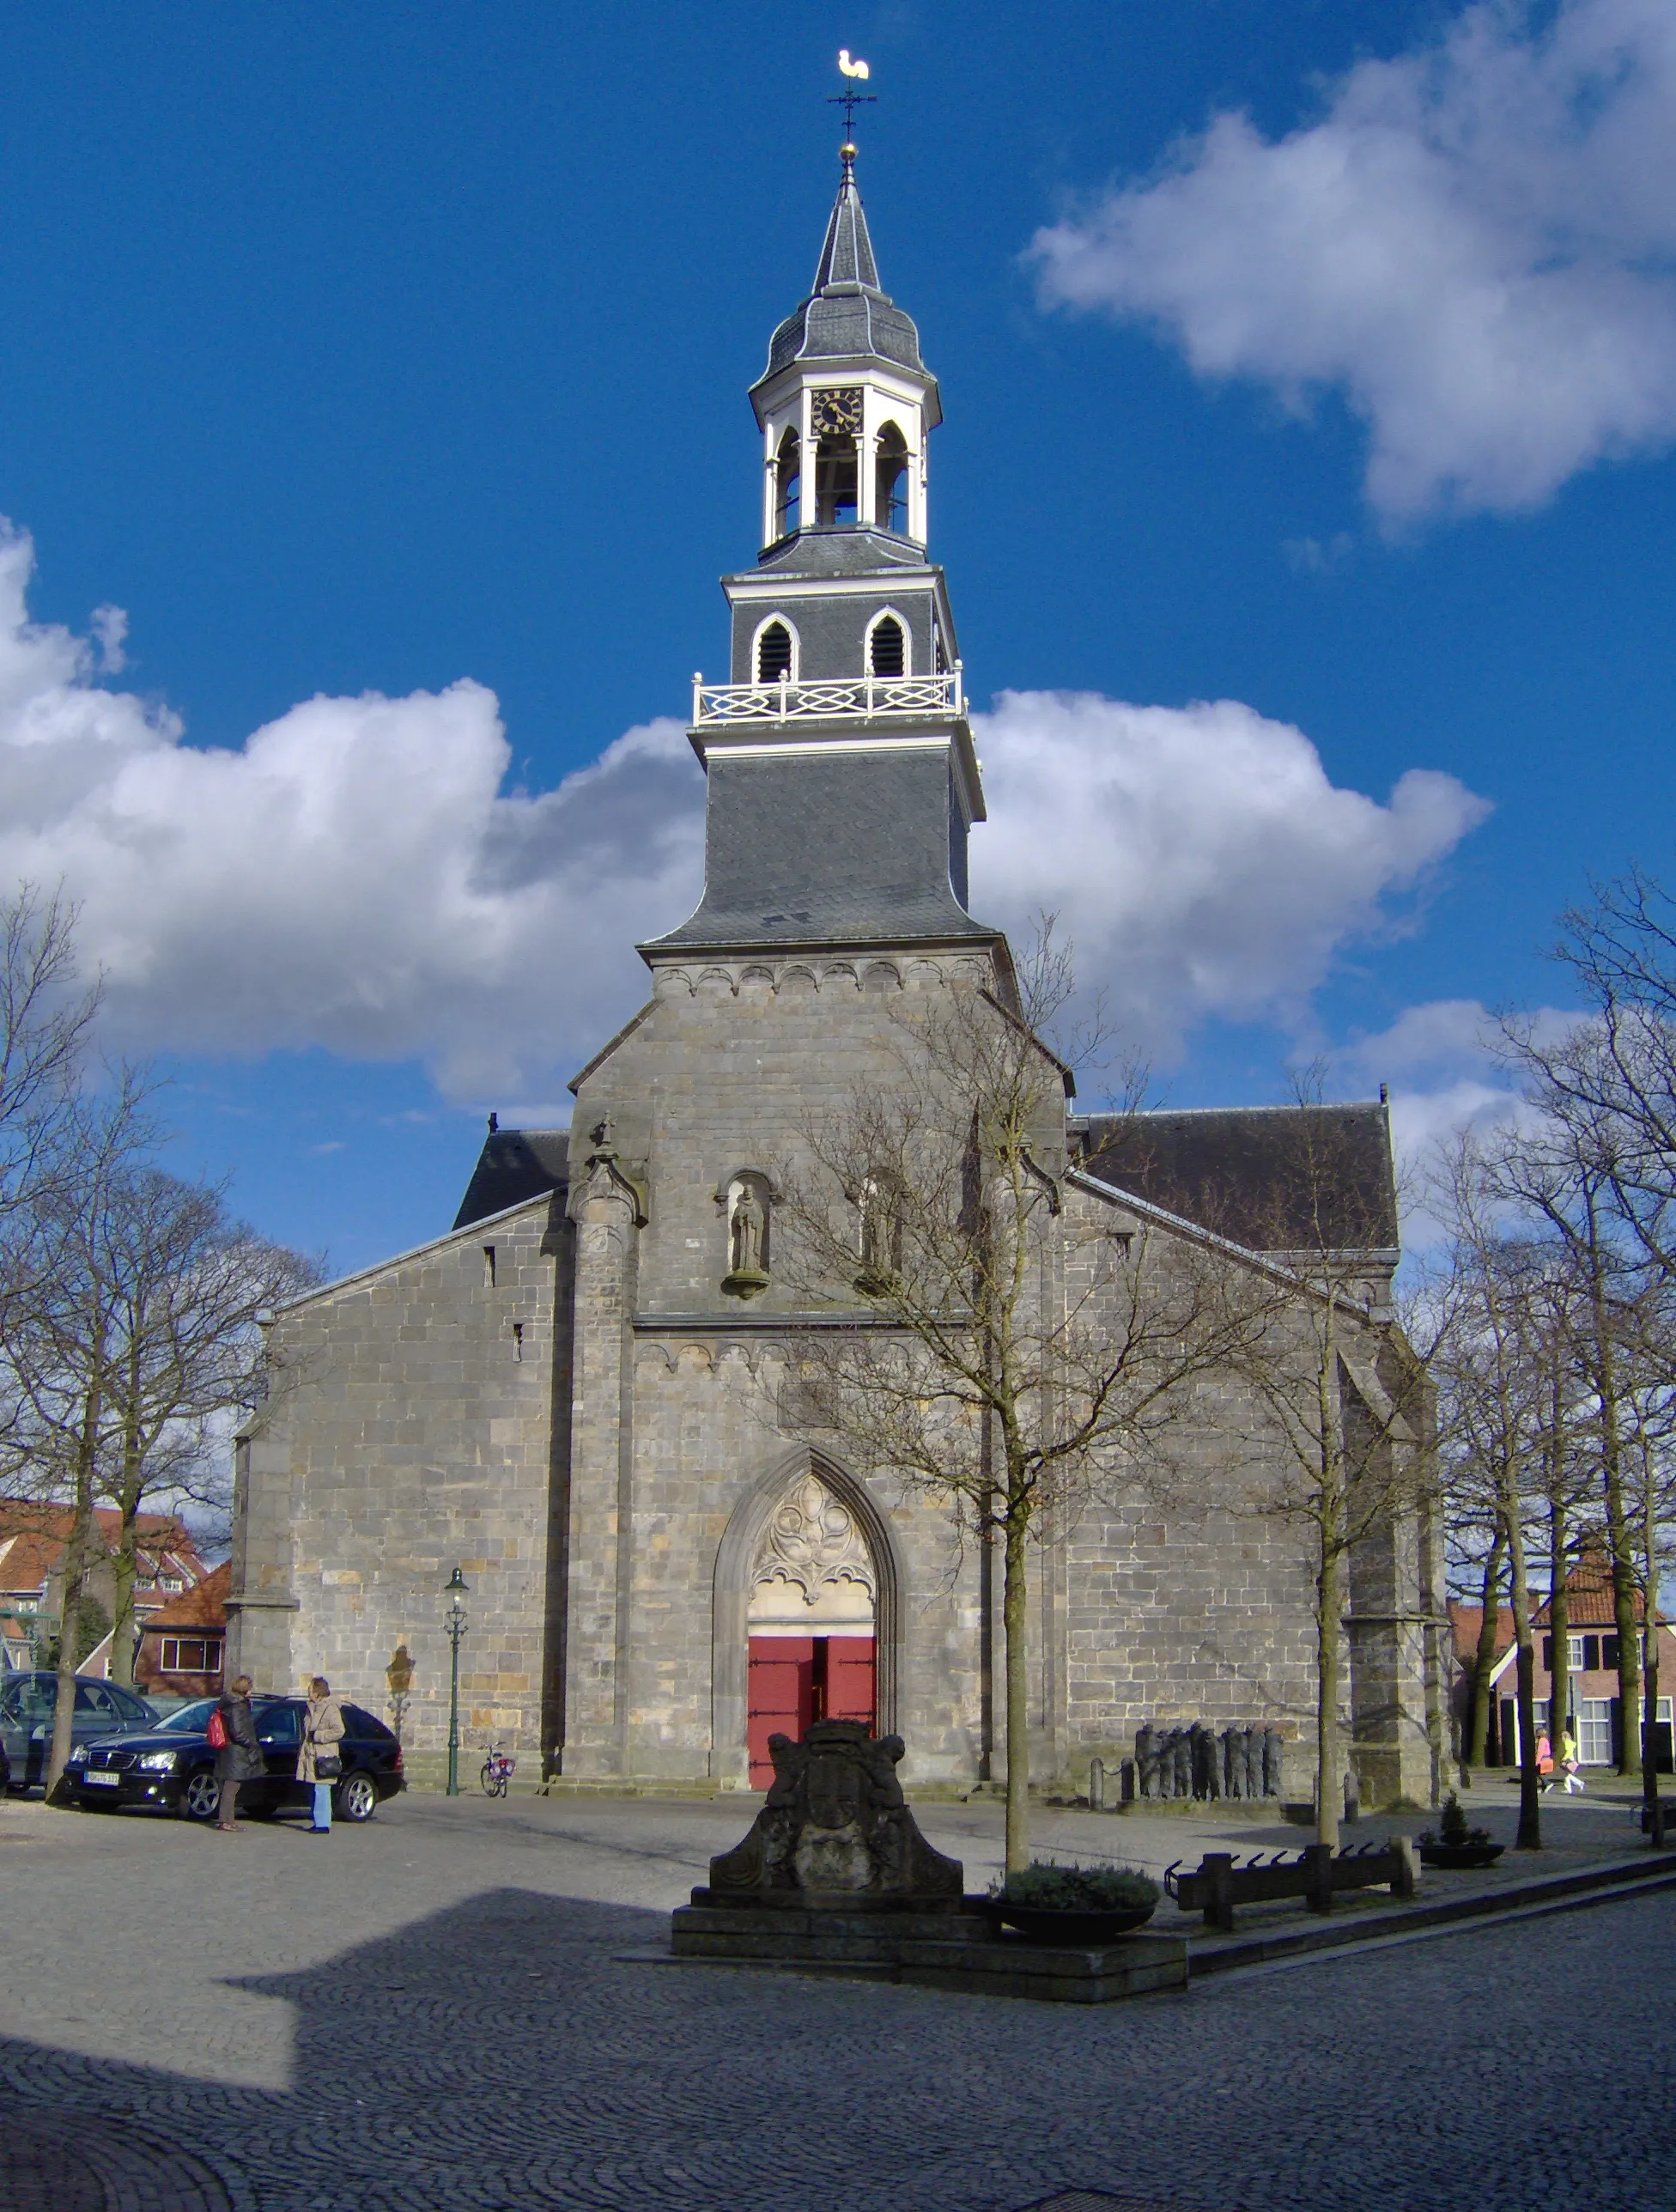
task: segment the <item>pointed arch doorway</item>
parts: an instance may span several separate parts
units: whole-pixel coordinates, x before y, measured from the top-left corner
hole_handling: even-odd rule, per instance
[[[719,1546],[714,1574],[711,1775],[729,1787],[763,1785],[772,1778],[766,1754],[768,1734],[801,1732],[819,1698],[829,1715],[871,1719],[877,1734],[897,1729],[897,1687],[903,1676],[902,1568],[890,1522],[865,1482],[808,1447],[799,1447],[761,1474],[738,1498]],[[795,1652],[768,1649],[775,1642],[797,1644]],[[752,1656],[757,1661],[755,1698],[750,1680]]]
[[[812,1466],[791,1485],[768,1514],[753,1558],[748,1608],[748,1741],[750,1786],[766,1788],[774,1778],[768,1739],[777,1731],[799,1739],[813,1721],[828,1718],[859,1720],[872,1729],[877,1718],[877,1571],[858,1516]]]

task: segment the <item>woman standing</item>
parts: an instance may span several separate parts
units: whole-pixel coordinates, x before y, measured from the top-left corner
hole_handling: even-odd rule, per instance
[[[303,1739],[296,1771],[297,1778],[313,1786],[313,1797],[312,1833],[326,1834],[331,1831],[331,1787],[342,1771],[338,1747],[345,1731],[341,1707],[325,1677],[316,1676],[312,1680],[304,1723]]]
[[[215,1771],[220,1785],[216,1832],[236,1835],[236,1799],[242,1781],[260,1778],[265,1773],[265,1763],[258,1741],[251,1700],[252,1677],[240,1674],[217,1701],[216,1713],[222,1723],[222,1741],[216,1752]]]

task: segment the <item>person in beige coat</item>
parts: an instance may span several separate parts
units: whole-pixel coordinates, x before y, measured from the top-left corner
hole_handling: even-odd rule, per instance
[[[331,1789],[341,1771],[339,1746],[346,1730],[341,1708],[325,1678],[317,1676],[312,1681],[304,1719],[303,1739],[296,1769],[296,1778],[313,1786],[313,1834],[330,1834],[331,1825]]]

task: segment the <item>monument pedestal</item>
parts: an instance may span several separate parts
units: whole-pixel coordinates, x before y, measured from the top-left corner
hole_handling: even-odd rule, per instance
[[[769,1740],[777,1779],[750,1834],[736,1850],[712,1859],[711,1880],[671,1915],[671,1954],[677,1962],[778,1968],[1048,2001],[1096,2003],[1187,1984],[1186,1942],[1130,1935],[1102,1946],[1061,1948],[1029,1941],[1002,1927],[982,1898],[962,1895],[960,1864],[933,1851],[919,1832],[895,1779],[900,1739],[872,1740],[861,1723],[820,1722],[798,1746],[779,1735]]]

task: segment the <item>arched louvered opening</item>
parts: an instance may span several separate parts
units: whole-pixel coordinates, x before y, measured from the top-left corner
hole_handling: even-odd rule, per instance
[[[792,663],[792,639],[785,623],[776,620],[768,623],[758,635],[756,653],[756,682],[774,684],[790,674]]]
[[[887,614],[879,617],[871,627],[869,641],[869,670],[876,677],[899,677],[906,672],[907,653],[905,632],[896,617]]]
[[[847,432],[823,435],[817,448],[817,522],[826,526],[854,524],[858,513],[858,453],[854,436]]]
[[[775,459],[775,537],[790,535],[799,528],[800,521],[800,500],[801,443],[795,431],[788,427],[780,441]]]
[[[877,444],[874,514],[876,527],[896,534],[906,534],[908,528],[908,459],[906,441],[897,424],[887,422],[880,432]]]

